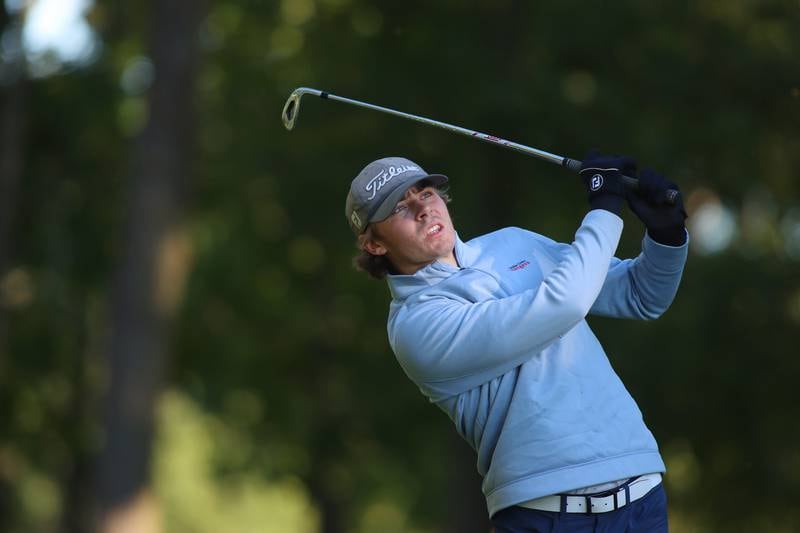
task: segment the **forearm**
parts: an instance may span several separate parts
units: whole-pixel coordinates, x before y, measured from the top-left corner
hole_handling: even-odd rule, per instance
[[[647,235],[643,239],[642,252],[637,258],[621,261],[615,260],[609,270],[608,275],[601,291],[591,310],[591,314],[622,318],[655,319],[665,312],[673,301],[679,286],[688,252],[688,235],[685,231],[684,243],[680,246],[670,246],[658,243]]]

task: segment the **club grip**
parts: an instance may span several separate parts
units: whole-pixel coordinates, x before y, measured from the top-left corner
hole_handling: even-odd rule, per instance
[[[666,204],[674,205],[677,201],[680,195],[680,191],[673,189],[669,189],[665,191],[664,200]],[[581,161],[569,158],[564,158],[562,166],[579,173],[582,165]],[[633,190],[638,190],[639,184],[639,180],[630,176],[622,175],[621,177],[624,184]]]

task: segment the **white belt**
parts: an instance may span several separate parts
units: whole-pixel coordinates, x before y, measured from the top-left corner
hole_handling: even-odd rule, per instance
[[[531,509],[555,512],[565,511],[569,513],[603,513],[613,511],[642,497],[659,484],[662,478],[660,473],[653,473],[640,476],[616,489],[613,493],[605,496],[577,495],[552,495],[516,504],[519,506]]]

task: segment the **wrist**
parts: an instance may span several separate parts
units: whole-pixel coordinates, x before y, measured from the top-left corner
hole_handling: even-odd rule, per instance
[[[608,193],[610,194],[602,194],[594,196],[589,199],[589,203],[592,209],[604,209],[616,215],[620,214],[624,200],[624,197],[618,195]]]
[[[647,233],[652,240],[660,244],[675,247],[684,245],[686,242],[686,233],[685,226],[682,225],[678,227],[666,228],[661,228],[657,229],[653,228],[647,228]]]

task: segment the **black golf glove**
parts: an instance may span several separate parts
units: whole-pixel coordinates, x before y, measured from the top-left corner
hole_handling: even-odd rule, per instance
[[[591,150],[584,159],[580,171],[580,175],[588,191],[588,200],[592,209],[604,209],[613,213],[619,215],[626,195],[625,186],[621,179],[622,174],[635,174],[636,163],[632,158],[624,156],[606,156]]]
[[[682,246],[686,241],[685,220],[687,216],[680,194],[673,205],[665,201],[666,190],[672,189],[679,190],[677,185],[650,169],[643,169],[639,177],[639,186],[638,191],[628,190],[627,199],[630,208],[644,224],[650,237],[656,242],[671,246]]]

